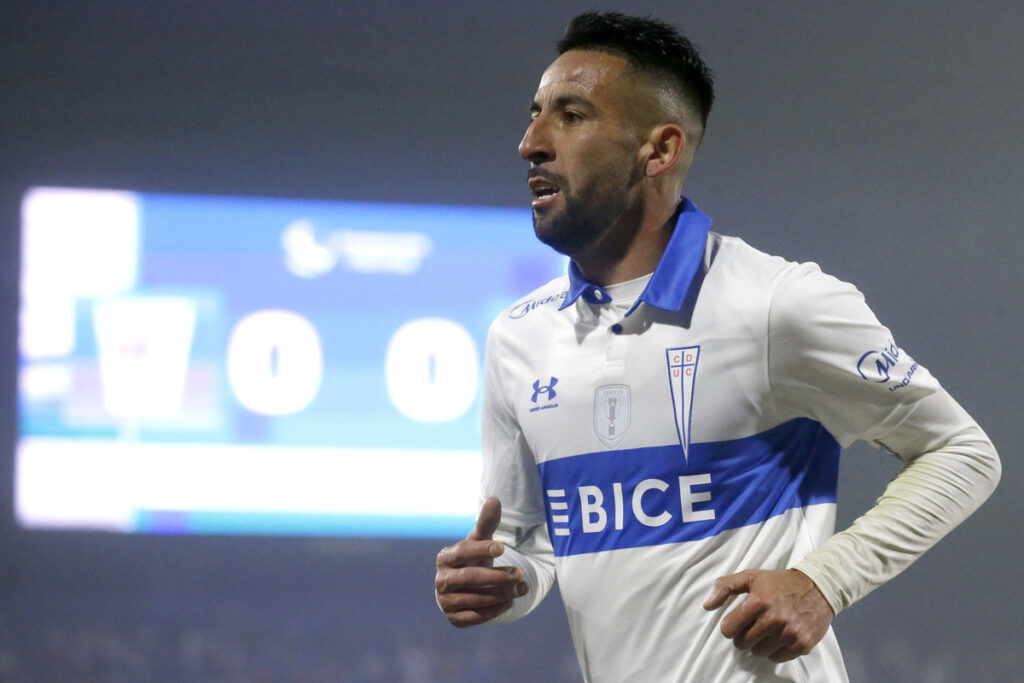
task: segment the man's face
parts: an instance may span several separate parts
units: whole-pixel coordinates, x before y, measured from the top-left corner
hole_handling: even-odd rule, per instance
[[[640,143],[637,128],[628,117],[630,110],[630,92],[627,61],[621,57],[597,51],[571,50],[560,56],[544,73],[531,108],[531,122],[519,147],[520,155],[530,163],[529,184],[533,198],[532,204],[535,233],[540,240],[560,252],[571,256],[598,244],[634,204],[637,197],[636,185],[642,174],[638,152]]]

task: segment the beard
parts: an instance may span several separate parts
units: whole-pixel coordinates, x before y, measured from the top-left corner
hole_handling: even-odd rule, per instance
[[[566,184],[560,187],[564,200],[564,208],[559,212],[549,215],[539,215],[534,211],[533,220],[535,235],[540,241],[561,253],[570,257],[596,244],[607,235],[612,227],[626,211],[627,201],[623,192],[596,191],[592,187],[590,192],[583,191],[578,195],[571,193]]]

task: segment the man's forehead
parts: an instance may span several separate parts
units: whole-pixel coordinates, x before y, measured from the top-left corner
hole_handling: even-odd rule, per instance
[[[628,64],[627,60],[620,56],[597,50],[570,50],[563,54],[553,62],[543,74],[538,89],[538,95],[543,91],[557,89],[564,87],[592,92],[613,83],[615,79]]]

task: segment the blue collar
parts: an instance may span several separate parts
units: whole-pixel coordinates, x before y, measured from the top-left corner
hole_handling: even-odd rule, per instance
[[[665,311],[680,311],[695,280],[699,267],[703,260],[706,240],[711,222],[711,218],[704,214],[687,198],[683,197],[676,225],[663,254],[649,282],[637,300],[626,314],[630,315],[642,302]],[[587,302],[601,304],[612,300],[606,290],[585,280],[574,262],[570,261],[569,270],[569,287],[566,297],[558,310],[563,310],[581,297]]]

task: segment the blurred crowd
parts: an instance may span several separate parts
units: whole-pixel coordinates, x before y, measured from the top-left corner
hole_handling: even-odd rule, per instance
[[[546,646],[544,634],[518,630],[514,639],[504,638],[501,628],[483,628],[474,635],[452,629],[441,621],[426,629],[396,622],[390,629],[361,628],[358,614],[343,624],[305,623],[299,618],[227,618],[218,610],[193,609],[193,618],[159,624],[139,614],[116,621],[86,619],[74,614],[27,623],[21,618],[15,624],[6,614],[0,624],[0,680],[9,683],[59,682],[96,683],[195,682],[244,681],[274,683],[284,682],[431,683],[469,681],[578,683],[580,676],[573,654]],[[898,637],[870,648],[848,647],[845,655],[852,680],[946,683],[962,680],[956,673],[970,667],[981,680],[994,683],[1024,681],[1018,652],[985,652],[946,644],[928,653],[916,652]]]
[[[7,683],[61,682],[110,683],[249,681],[271,683],[298,681],[377,683],[435,683],[470,680],[579,682],[581,677],[571,647],[550,648],[544,629],[516,628],[514,639],[505,638],[504,628],[489,627],[471,632],[452,629],[439,613],[427,614],[420,610],[410,619],[394,613],[393,605],[377,614],[365,606],[332,614],[329,604],[318,610],[303,601],[255,599],[238,596],[192,596],[158,600],[159,604],[127,604],[105,592],[93,595],[63,593],[63,604],[56,594],[36,595],[37,609],[29,596],[20,596],[14,609],[0,610],[0,681]]]
[[[0,683],[193,683],[232,682],[443,683],[478,681],[501,683],[579,683],[581,679],[559,596],[552,594],[529,617],[511,625],[456,629],[448,625],[433,601],[431,581],[436,542],[324,542],[307,545],[256,539],[249,543],[214,542],[129,539],[91,540],[78,546],[59,536],[48,551],[18,557],[19,545],[8,545],[0,556]],[[967,623],[950,631],[958,636],[935,643],[908,631],[900,619],[860,626],[856,605],[835,624],[851,680],[878,683],[960,683],[968,670],[973,680],[989,683],[1024,683],[1024,657],[1010,634],[999,643],[985,643]]]

